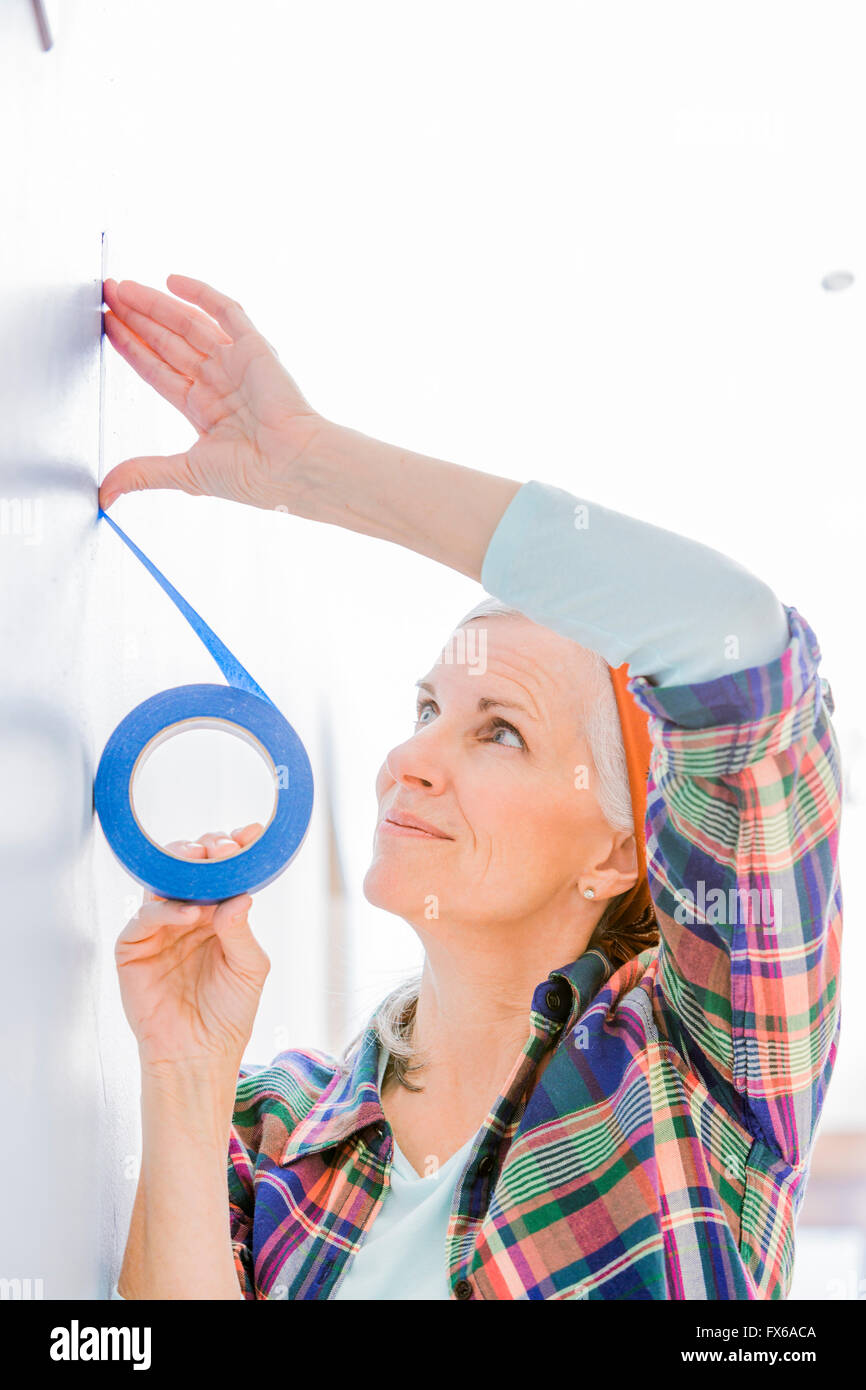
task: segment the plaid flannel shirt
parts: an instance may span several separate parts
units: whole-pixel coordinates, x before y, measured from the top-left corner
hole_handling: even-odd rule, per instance
[[[656,687],[639,675],[628,686],[649,716],[653,746],[645,827],[649,878],[661,942],[617,969],[595,948],[538,983],[529,1009],[527,1042],[476,1139],[457,1188],[442,1256],[455,1299],[781,1299],[788,1294],[793,1268],[795,1222],[807,1178],[811,1146],[835,1060],[840,1022],[839,988],[842,903],[838,866],[841,773],[830,686],[817,675],[821,652],[811,627],[787,605],[789,644],[777,661],[698,684]],[[345,1067],[319,1051],[283,1051],[266,1067],[241,1066],[228,1160],[231,1235],[239,1283],[246,1298],[330,1299],[376,1216],[389,1180],[392,1140],[377,1086],[378,1040],[369,1025]],[[539,1060],[550,1051],[550,1062],[533,1085]]]

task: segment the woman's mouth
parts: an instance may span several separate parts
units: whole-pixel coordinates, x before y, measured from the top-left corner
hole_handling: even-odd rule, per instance
[[[378,829],[384,833],[389,834],[435,839],[450,840],[454,838],[430,824],[408,814],[399,812],[392,812],[379,823]]]

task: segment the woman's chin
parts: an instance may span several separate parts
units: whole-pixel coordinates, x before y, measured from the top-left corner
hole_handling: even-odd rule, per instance
[[[404,875],[395,873],[392,866],[386,866],[378,859],[374,859],[367,872],[362,885],[363,894],[367,901],[374,906],[403,917],[409,917],[419,912],[419,903],[423,910],[424,893],[413,892],[412,885],[407,882]]]
[[[375,859],[368,869],[362,884],[362,890],[365,898],[372,905],[390,911],[399,911],[399,901],[404,895],[399,892],[399,885],[395,884],[393,874],[385,871],[383,866]]]

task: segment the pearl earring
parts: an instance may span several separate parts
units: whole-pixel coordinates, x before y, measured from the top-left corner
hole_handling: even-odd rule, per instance
[[[584,896],[587,898],[594,898],[594,890],[591,888],[586,888],[584,891]]]

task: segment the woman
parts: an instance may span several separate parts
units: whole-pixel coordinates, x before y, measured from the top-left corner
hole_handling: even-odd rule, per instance
[[[196,279],[168,277],[172,297],[130,281],[105,281],[106,335],[124,358],[195,426],[199,439],[186,455],[128,460],[109,472],[99,492],[103,508],[128,490],[165,486],[285,511],[408,546],[481,582],[498,601],[469,614],[421,683],[415,733],[386,756],[377,781],[379,812],[365,896],[413,925],[426,949],[421,981],[386,1000],[341,1060],[293,1048],[256,1070],[241,1064],[269,963],[248,925],[249,894],[210,907],[147,899],[117,940],[116,956],[125,1011],[140,1044],[144,1157],[119,1289],[126,1298],[782,1299],[792,1280],[794,1227],[816,1127],[837,1051],[841,900],[837,855],[841,784],[829,686],[817,676],[820,651],[809,624],[752,575],[714,550],[534,481],[523,484],[394,448],[317,415],[237,303]],[[242,851],[260,825],[174,847],[184,855],[216,858]],[[485,638],[484,663],[465,659]]]

